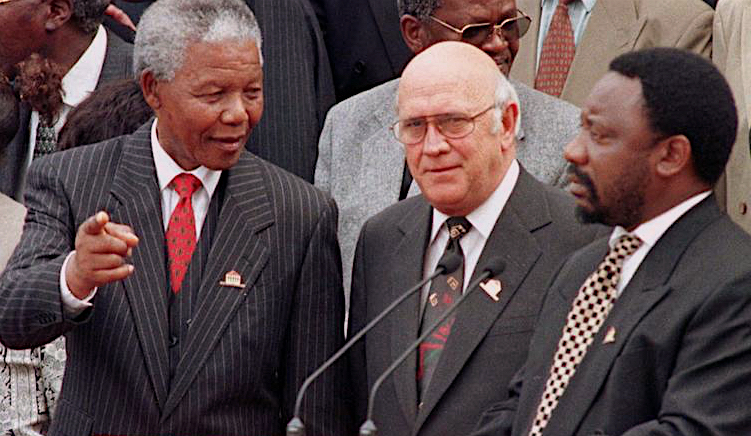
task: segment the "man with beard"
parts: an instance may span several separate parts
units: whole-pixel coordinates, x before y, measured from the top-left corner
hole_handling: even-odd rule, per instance
[[[751,375],[751,265],[746,261],[751,255],[751,238],[719,210],[712,188],[724,169],[735,138],[737,119],[732,94],[724,78],[708,60],[682,50],[663,48],[628,53],[613,60],[609,71],[595,86],[583,107],[581,133],[566,147],[566,157],[575,168],[570,177],[580,216],[585,220],[616,226],[611,236],[576,252],[561,268],[548,291],[524,367],[512,382],[510,399],[491,408],[482,421],[478,435],[549,436],[588,435],[706,435],[733,436],[749,433],[751,414],[747,404]]]

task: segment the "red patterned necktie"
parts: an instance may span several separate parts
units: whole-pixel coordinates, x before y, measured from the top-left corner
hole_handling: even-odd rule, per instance
[[[181,173],[174,178],[170,184],[179,196],[178,203],[171,215],[166,234],[166,240],[170,273],[170,279],[171,289],[175,294],[179,292],[181,284],[191,260],[192,255],[196,245],[196,230],[194,213],[192,205],[192,196],[195,191],[202,186],[200,180],[190,173]]]
[[[572,25],[568,13],[568,4],[574,0],[560,0],[555,10],[546,36],[543,43],[535,84],[535,88],[556,97],[560,96],[568,75],[569,68],[573,60],[575,52],[575,43]]]

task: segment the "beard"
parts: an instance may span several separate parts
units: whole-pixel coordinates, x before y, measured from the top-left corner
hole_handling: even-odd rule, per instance
[[[626,172],[619,176],[615,185],[604,191],[606,196],[602,197],[596,188],[593,181],[589,176],[573,166],[569,166],[569,172],[575,175],[581,185],[585,187],[588,193],[591,210],[578,205],[575,210],[577,218],[583,223],[597,223],[612,226],[618,225],[627,229],[635,227],[640,223],[644,204],[646,188],[649,182],[647,167],[643,164],[635,164]]]

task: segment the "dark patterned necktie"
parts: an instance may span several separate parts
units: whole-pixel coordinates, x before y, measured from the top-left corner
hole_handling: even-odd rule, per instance
[[[556,97],[560,96],[568,75],[569,68],[573,60],[575,52],[575,40],[572,25],[568,13],[568,4],[574,0],[560,0],[555,10],[546,36],[544,40],[540,54],[540,60],[535,82],[535,88]]]
[[[35,159],[52,153],[57,150],[57,136],[53,126],[47,125],[44,121],[40,120],[36,130],[34,152],[33,158]]]
[[[471,228],[469,221],[463,217],[451,217],[445,222],[449,233],[449,240],[441,259],[457,254],[463,259],[461,265],[452,273],[439,275],[432,281],[421,323],[421,334],[442,316],[462,294],[464,267],[464,256],[459,241]],[[455,316],[451,316],[437,328],[419,345],[419,355],[417,379],[418,394],[423,397],[436,367],[455,320]]]
[[[201,181],[193,175],[188,173],[181,173],[174,178],[170,185],[179,196],[179,201],[171,215],[166,234],[166,240],[169,264],[171,289],[176,294],[180,291],[181,284],[191,260],[192,255],[197,242],[194,212],[192,206],[192,195],[201,185]]]
[[[627,234],[620,237],[618,241],[595,271],[587,279],[579,290],[573,303],[556,350],[548,379],[529,436],[541,436],[543,431],[566,388],[613,305],[624,259],[634,253],[643,242],[637,237]]]

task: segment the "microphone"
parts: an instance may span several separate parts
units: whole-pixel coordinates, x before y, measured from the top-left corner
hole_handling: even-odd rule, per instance
[[[376,436],[377,432],[377,428],[372,419],[374,400],[376,394],[378,390],[387,377],[393,373],[432,332],[446,320],[462,303],[482,281],[490,277],[496,276],[505,270],[506,264],[502,257],[497,256],[490,259],[488,264],[478,278],[469,284],[465,293],[437,320],[418,337],[375,381],[371,390],[368,402],[367,418],[360,428],[359,436]]]
[[[309,376],[308,376],[299,389],[294,409],[294,415],[287,425],[286,430],[286,436],[305,436],[305,427],[300,416],[300,412],[303,396],[309,385],[319,376],[351,348],[354,344],[379,323],[400,304],[427,283],[439,275],[452,273],[460,266],[463,261],[462,257],[457,253],[451,253],[451,255],[442,257],[439,262],[434,273],[419,282],[394,301],[353,336],[333,355]]]

